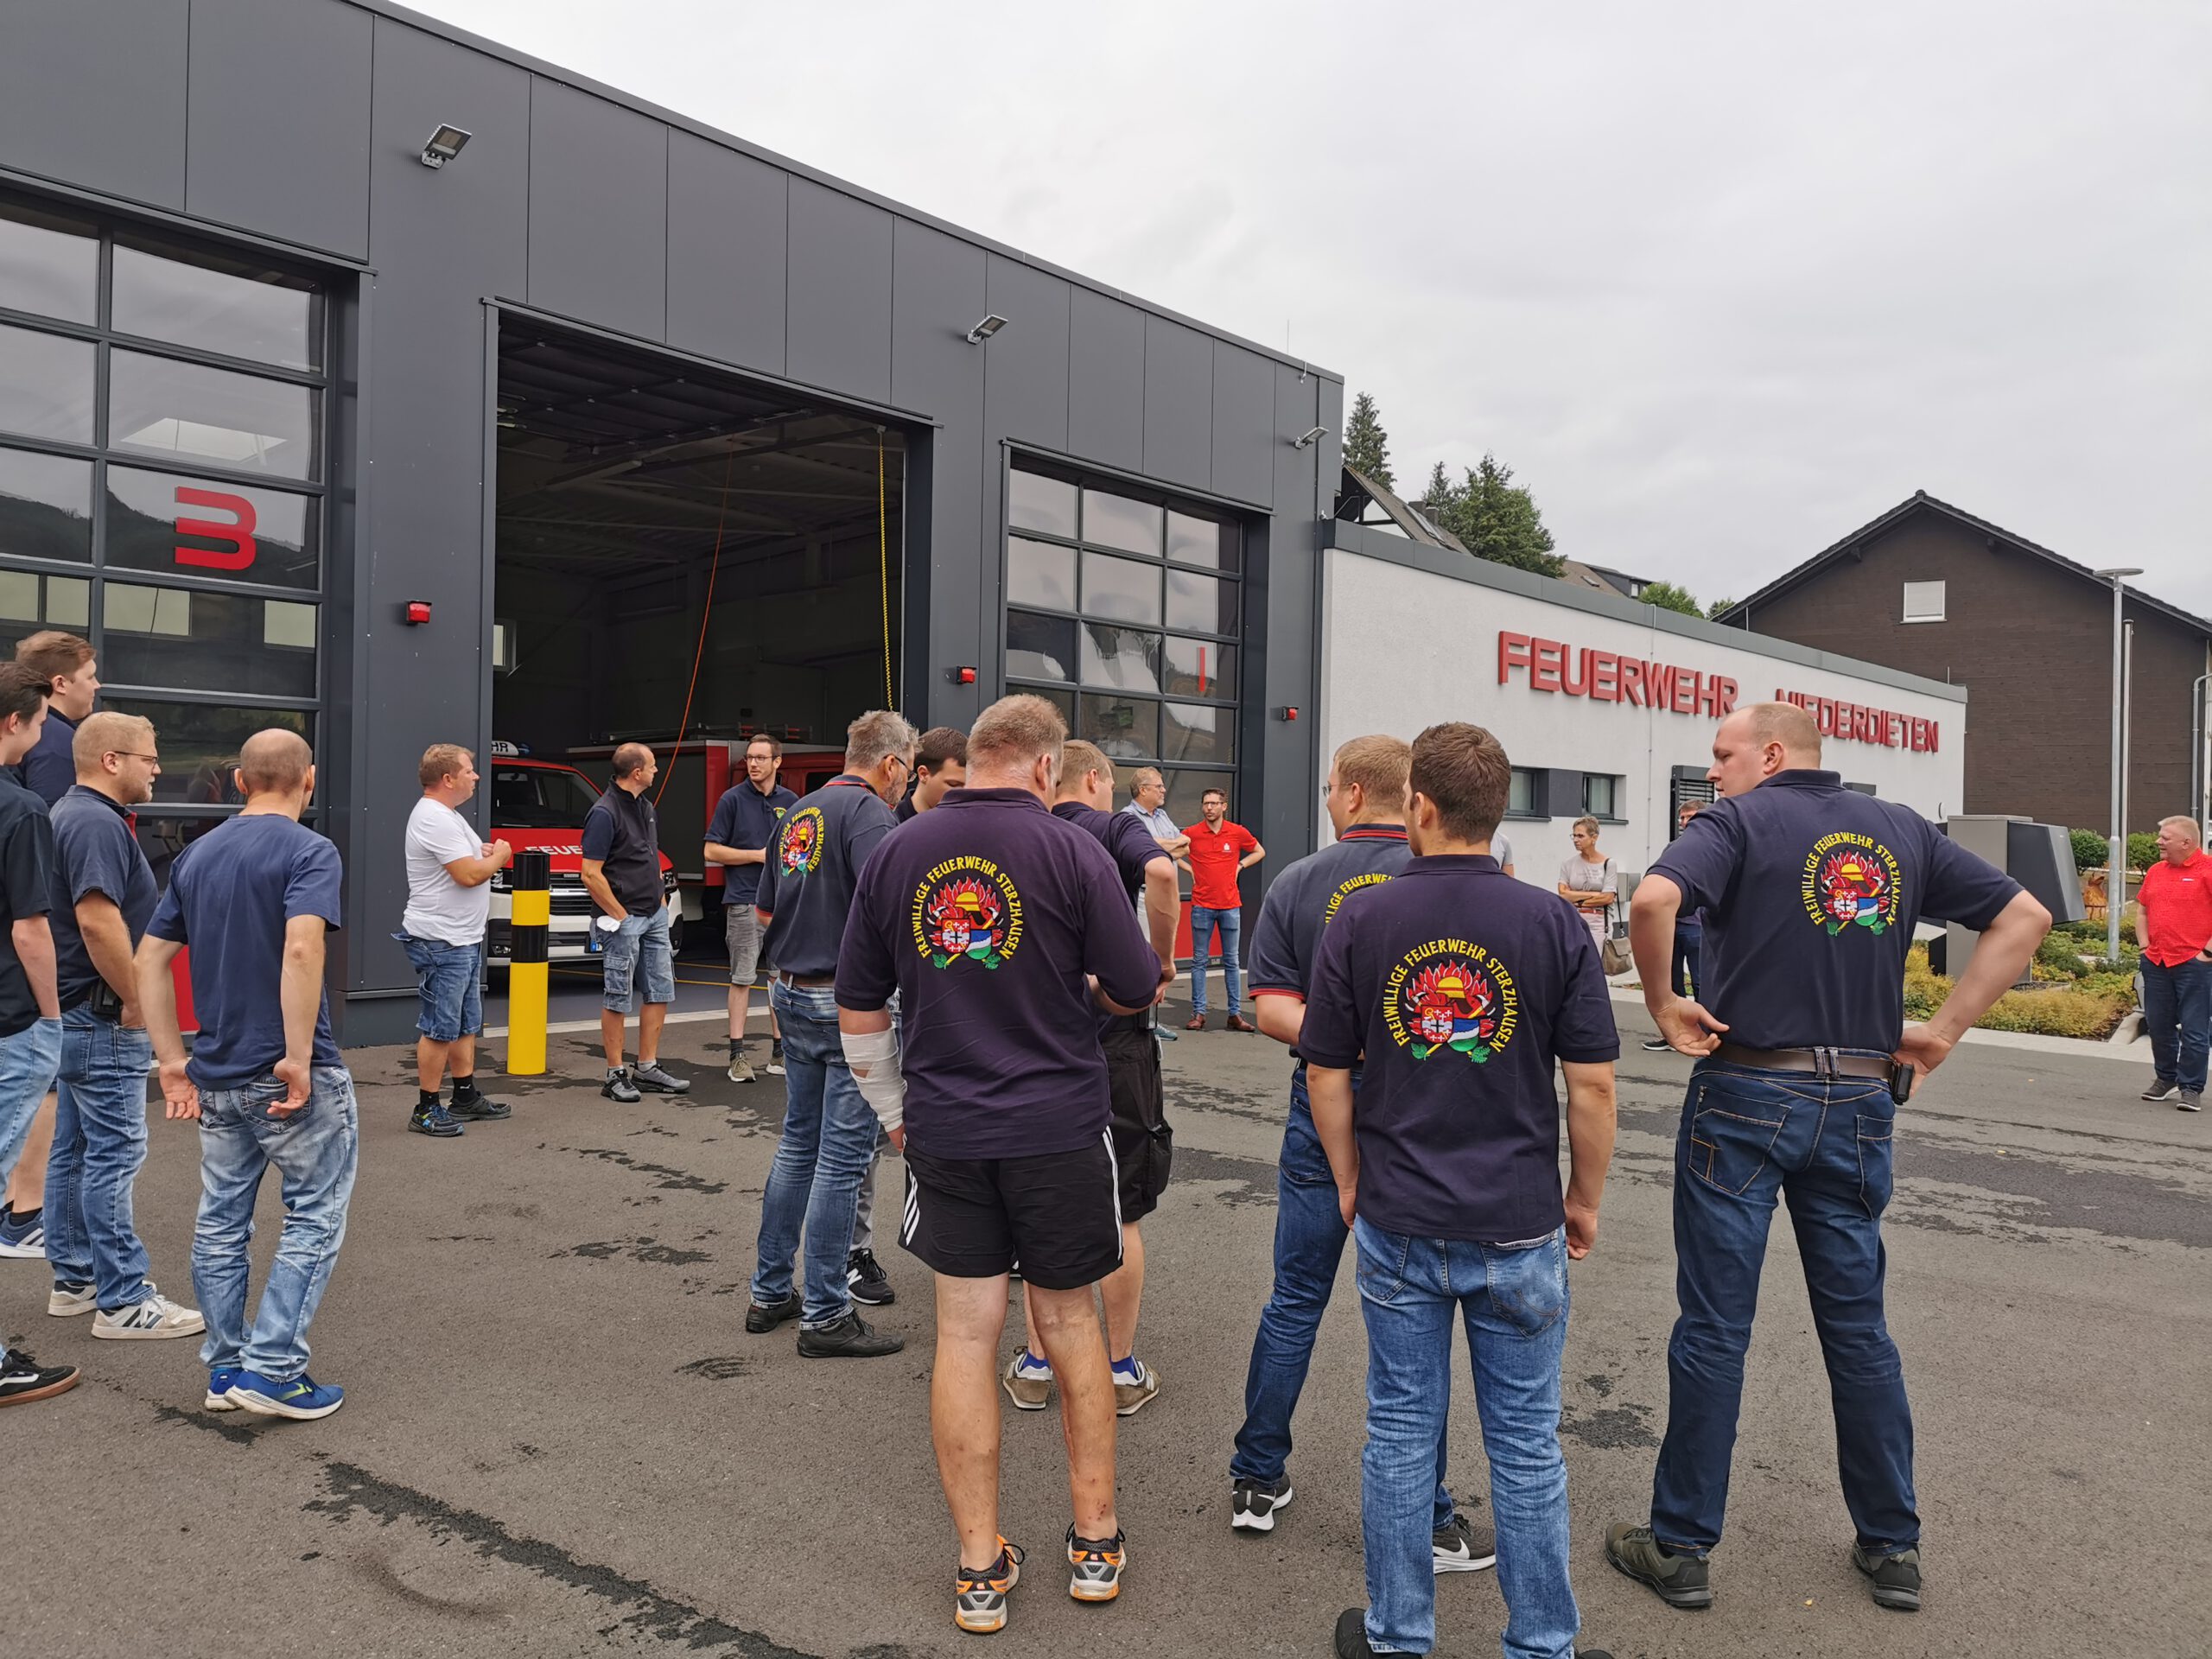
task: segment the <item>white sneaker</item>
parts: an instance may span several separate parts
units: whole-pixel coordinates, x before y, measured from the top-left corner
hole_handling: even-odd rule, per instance
[[[56,1285],[50,1293],[48,1309],[49,1315],[56,1317],[72,1317],[95,1312],[97,1307],[95,1287],[90,1283],[73,1286]]]
[[[96,1338],[113,1339],[149,1339],[182,1337],[201,1333],[206,1325],[200,1311],[171,1302],[149,1286],[148,1296],[137,1305],[110,1313],[104,1311],[96,1313],[92,1334]]]

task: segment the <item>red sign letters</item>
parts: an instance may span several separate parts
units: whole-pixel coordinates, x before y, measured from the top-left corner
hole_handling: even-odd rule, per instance
[[[1514,669],[1526,670],[1529,689],[1694,715],[1700,713],[1718,720],[1735,709],[1738,683],[1726,677],[1518,633],[1501,630],[1497,637],[1498,683],[1508,683]]]
[[[1821,735],[1919,752],[1936,752],[1939,747],[1939,725],[1937,721],[1838,700],[1777,689],[1776,701],[1793,702],[1814,715]]]
[[[175,490],[178,507],[213,508],[233,514],[233,523],[179,516],[173,525],[178,535],[217,540],[226,543],[228,550],[221,551],[189,547],[180,543],[174,550],[177,564],[234,573],[251,566],[258,551],[253,535],[258,518],[250,500],[237,494],[181,485]]]

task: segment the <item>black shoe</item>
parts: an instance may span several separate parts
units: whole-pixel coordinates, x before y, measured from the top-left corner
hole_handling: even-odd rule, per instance
[[[1661,1549],[1649,1527],[1618,1524],[1608,1529],[1605,1549],[1607,1560],[1624,1574],[1646,1585],[1673,1607],[1696,1610],[1709,1608],[1713,1600],[1708,1561],[1692,1555],[1671,1555]]]
[[[842,1318],[820,1329],[802,1328],[798,1336],[798,1353],[805,1357],[876,1357],[897,1353],[905,1348],[904,1338],[873,1328],[849,1309]]]
[[[1440,1576],[1447,1573],[1483,1570],[1496,1566],[1497,1555],[1495,1535],[1487,1527],[1478,1530],[1464,1511],[1455,1511],[1450,1522],[1432,1533],[1432,1573]]]
[[[2202,1092],[2183,1090],[2178,1093],[2176,1103],[2177,1110],[2187,1112],[2201,1112],[2202,1109]]]
[[[637,1103],[642,1097],[640,1092],[632,1081],[626,1070],[623,1068],[613,1068],[607,1071],[601,1090],[604,1097],[623,1103]]]
[[[1662,1036],[1643,1040],[1641,1046],[1643,1051],[1649,1052],[1666,1052],[1671,1051],[1672,1045]]]
[[[1364,1609],[1351,1608],[1341,1613],[1335,1628],[1333,1649],[1337,1659],[1370,1659],[1375,1651],[1366,1637],[1364,1630]]]
[[[799,1317],[802,1311],[802,1299],[795,1291],[779,1302],[769,1305],[749,1304],[745,1318],[745,1330],[751,1334],[763,1334],[772,1331],[783,1324]]]
[[[896,1300],[895,1292],[870,1249],[852,1250],[849,1255],[847,1273],[849,1292],[855,1301],[868,1306],[891,1306]]]
[[[409,1131],[439,1138],[454,1138],[464,1134],[464,1126],[455,1120],[442,1103],[435,1103],[420,1107],[410,1116]]]
[[[512,1117],[512,1109],[510,1105],[487,1097],[473,1090],[465,1096],[456,1093],[447,1109],[452,1118],[464,1122],[499,1120]]]
[[[2177,1082],[2171,1079],[2154,1078],[2153,1082],[2139,1097],[2143,1101],[2152,1103],[2162,1103],[2174,1098],[2179,1091]]]
[[[671,1095],[687,1093],[691,1087],[690,1080],[678,1077],[662,1068],[658,1062],[641,1063],[630,1069],[631,1082],[639,1090]]]
[[[0,1363],[0,1407],[25,1403],[57,1395],[76,1387],[81,1378],[78,1369],[71,1366],[41,1367],[27,1353],[19,1349],[10,1351]]]
[[[1270,1483],[1240,1478],[1236,1482],[1232,1498],[1231,1523],[1234,1529],[1265,1533],[1274,1529],[1276,1511],[1289,1504],[1295,1494],[1287,1478]]]
[[[1897,1611],[1917,1611],[1922,1600],[1922,1580],[1916,1547],[1884,1556],[1871,1555],[1862,1546],[1853,1544],[1853,1564],[1871,1580],[1871,1594],[1878,1605]]]

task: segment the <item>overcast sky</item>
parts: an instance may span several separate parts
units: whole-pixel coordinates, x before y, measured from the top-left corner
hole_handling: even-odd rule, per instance
[[[1493,450],[1531,487],[1565,554],[1687,584],[1702,600],[1744,594],[1921,488],[2087,564],[2145,566],[2144,588],[2212,614],[2212,7],[2199,0],[1929,0],[1834,7],[1589,0],[1578,3],[1132,3],[1106,6],[779,5],[689,0],[416,0],[428,11],[1222,328],[1314,360],[1377,397],[1402,487]]]

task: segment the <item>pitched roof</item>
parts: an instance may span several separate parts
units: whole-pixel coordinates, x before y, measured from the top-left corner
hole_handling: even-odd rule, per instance
[[[1743,626],[1743,614],[1802,583],[1833,563],[1861,549],[1916,512],[1934,512],[2008,547],[2046,561],[2108,592],[2109,583],[2088,567],[1921,491],[1858,529],[1713,618],[1723,625]],[[2212,636],[2212,622],[2133,587],[2123,585],[2129,600],[2164,614],[2203,634]]]
[[[1417,505],[1406,502],[1384,486],[1346,464],[1342,467],[1343,481],[1334,517],[1344,520],[1394,531],[1417,543],[1465,553],[1469,551],[1462,542]],[[1388,524],[1380,524],[1365,516],[1366,508],[1371,505],[1383,514]]]

